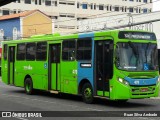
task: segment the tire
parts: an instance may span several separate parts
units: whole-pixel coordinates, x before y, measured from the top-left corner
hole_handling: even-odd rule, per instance
[[[92,87],[89,83],[85,83],[82,88],[82,97],[84,102],[88,104],[94,103],[93,102],[94,98],[93,97],[93,92]]]
[[[31,78],[26,78],[25,81],[24,86],[26,94],[30,95],[33,94],[33,84]]]

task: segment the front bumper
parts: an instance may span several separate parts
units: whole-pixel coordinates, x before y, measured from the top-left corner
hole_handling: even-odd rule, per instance
[[[148,86],[150,85],[144,86],[132,86],[128,85],[128,86],[121,83],[117,81],[116,82],[116,86],[112,86],[112,90],[110,92],[110,99],[113,100],[129,99],[139,99],[143,98],[158,97],[160,89],[160,83],[157,83],[159,84]]]

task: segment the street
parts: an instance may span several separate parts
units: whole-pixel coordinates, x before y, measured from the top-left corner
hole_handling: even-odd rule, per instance
[[[59,96],[59,95],[52,94],[47,92],[39,91],[36,94],[32,95],[26,95],[24,91],[24,88],[21,88],[13,86],[6,85],[0,80],[0,110],[1,112],[6,111],[24,111],[22,112],[29,111],[53,111],[57,111],[55,112],[62,115],[56,115],[59,116],[54,118],[57,119],[62,119],[62,120],[67,118],[69,120],[75,118],[73,114],[72,118],[72,114],[76,113],[75,111],[81,111],[82,113],[86,112],[85,114],[87,114],[87,112],[85,111],[93,111],[92,115],[96,111],[106,111],[112,116],[110,117],[104,117],[105,115],[101,117],[95,117],[96,115],[91,116],[87,117],[84,116],[83,119],[89,120],[91,119],[95,120],[112,119],[117,119],[124,120],[130,118],[128,117],[120,117],[122,114],[128,111],[139,111],[148,112],[146,111],[153,112],[159,111],[160,113],[160,97],[156,98],[144,99],[136,99],[130,100],[126,103],[122,104],[120,104],[103,99],[96,99],[95,103],[93,104],[89,104],[83,103],[81,98],[80,96],[66,95]],[[40,119],[44,120],[43,115],[42,118],[24,118],[16,117],[14,118],[15,120],[19,119],[24,120]],[[148,120],[149,119],[153,120],[156,119],[160,119],[157,117],[136,117],[136,119],[138,118],[143,120],[144,119]],[[78,117],[80,116],[80,112],[79,112],[77,117],[76,120],[82,119],[82,117]],[[52,117],[45,117],[45,120],[48,120],[53,119]],[[68,111],[67,113],[63,114],[63,112],[57,112],[58,111]],[[13,119],[13,118],[9,118],[7,120]],[[135,117],[131,117],[132,120]],[[6,118],[3,119],[6,120]],[[66,115],[69,114],[71,115]]]

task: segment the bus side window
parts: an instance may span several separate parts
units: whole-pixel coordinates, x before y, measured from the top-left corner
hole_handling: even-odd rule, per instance
[[[21,43],[17,45],[17,60],[25,60],[26,47],[25,43]]]
[[[74,40],[67,40],[63,41],[62,45],[63,43],[62,52],[62,60],[70,61],[74,61],[76,59],[75,56],[76,45],[76,41]]]
[[[51,51],[51,62],[54,63],[60,63],[60,56],[61,48],[61,44],[54,44],[53,46],[52,44]]]
[[[7,52],[8,48],[7,50],[7,46],[8,45],[4,44],[4,48],[3,53],[4,60],[7,60]]]
[[[27,43],[26,46],[26,60],[35,60],[36,50],[36,43]]]
[[[47,57],[47,42],[39,42],[37,43],[36,54],[36,60],[43,61],[44,60],[45,61]]]
[[[91,38],[81,38],[77,40],[77,60],[91,60],[92,54],[91,56],[92,48],[92,42]]]

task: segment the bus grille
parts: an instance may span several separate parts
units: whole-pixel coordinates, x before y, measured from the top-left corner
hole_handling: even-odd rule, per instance
[[[137,87],[133,86],[135,87],[131,87],[132,96],[133,95],[149,95],[154,94],[155,90],[155,86],[145,86],[141,87],[143,86]]]
[[[155,93],[153,92],[151,93],[132,93],[132,95],[151,95]]]

